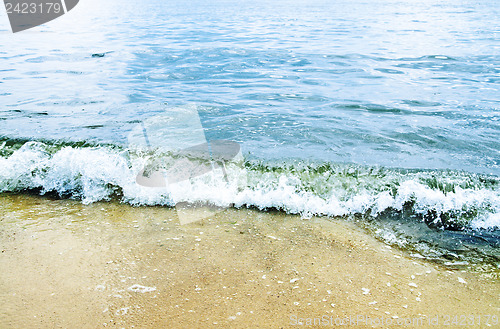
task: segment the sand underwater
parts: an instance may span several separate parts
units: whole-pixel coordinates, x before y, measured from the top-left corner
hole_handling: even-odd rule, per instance
[[[116,202],[99,202],[87,205],[71,200],[56,200],[40,196],[1,194],[0,199],[0,328],[253,328],[318,327],[456,327],[461,325],[480,328],[498,325],[500,285],[496,273],[480,273],[466,269],[453,269],[415,257],[405,251],[392,248],[377,240],[349,221],[320,218],[302,219],[298,216],[247,209],[229,209],[201,221],[180,226],[175,209],[163,207],[134,207]]]

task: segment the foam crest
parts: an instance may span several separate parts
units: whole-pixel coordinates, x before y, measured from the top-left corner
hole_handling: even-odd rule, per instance
[[[57,148],[41,142],[28,142],[0,159],[0,192],[18,192],[26,190],[38,190],[42,193],[55,193],[63,197],[76,198],[88,203],[115,198],[132,205],[161,205],[172,206],[179,202],[212,204],[217,206],[256,207],[263,210],[273,208],[307,217],[314,215],[335,216],[346,216],[358,214],[374,217],[388,211],[407,212],[437,226],[480,229],[500,227],[500,195],[498,178],[461,172],[433,171],[409,171],[340,164],[309,164],[301,162],[293,162],[269,164],[264,162],[252,161],[229,164],[223,173],[219,167],[206,174],[165,187],[147,187],[136,184],[136,176],[154,156],[163,167],[170,162],[157,154],[135,154],[131,156],[130,151],[107,147],[81,147],[65,145]],[[227,176],[231,179],[221,179]]]

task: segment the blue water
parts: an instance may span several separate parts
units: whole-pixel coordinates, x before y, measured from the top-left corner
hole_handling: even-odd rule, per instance
[[[133,179],[137,170],[122,154],[109,148],[85,150],[70,142],[85,142],[127,149],[129,134],[140,122],[179,107],[196,108],[207,139],[226,139],[238,142],[247,161],[248,185],[242,192],[211,192],[201,184],[198,189],[207,192],[190,201],[228,202],[235,205],[277,209],[304,215],[346,216],[359,214],[378,221],[375,225],[387,241],[401,245],[410,234],[415,240],[439,241],[433,226],[454,230],[468,228],[489,230],[481,240],[498,251],[499,238],[490,231],[500,227],[500,4],[497,0],[463,1],[424,0],[324,1],[181,1],[83,0],[74,10],[56,20],[24,32],[11,34],[6,15],[0,10],[0,165],[0,193],[34,189],[77,197],[89,202],[123,196],[122,201],[138,204],[172,204],[167,194],[157,194],[136,190]],[[459,245],[472,239],[474,232],[447,240]],[[417,234],[413,224],[422,222],[428,224]],[[215,193],[226,199],[210,198]]]
[[[496,0],[455,2],[430,0],[404,1],[189,1],[90,1],[81,3],[67,15],[30,31],[12,34],[5,13],[1,15],[0,72],[0,133],[10,137],[57,138],[125,143],[128,132],[136,122],[163,110],[162,105],[196,104],[205,107],[200,113],[209,138],[224,138],[241,142],[245,151],[258,158],[276,158],[293,157],[394,167],[457,169],[498,175],[500,171],[499,117],[500,99],[500,4]],[[110,52],[100,59],[90,55],[101,52]]]

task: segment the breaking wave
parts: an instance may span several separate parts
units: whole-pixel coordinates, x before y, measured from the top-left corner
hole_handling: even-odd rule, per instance
[[[173,186],[157,187],[140,186],[136,181],[137,174],[153,159],[167,167],[169,155],[139,152],[110,145],[105,146],[49,142],[4,140],[0,143],[0,192],[20,192],[28,190],[35,190],[42,194],[51,193],[59,196],[80,199],[85,203],[115,199],[137,206],[144,205],[158,205],[173,206],[176,202],[207,203],[219,206],[254,207],[263,210],[272,208],[306,217],[314,216],[340,216],[361,215],[374,218],[387,212],[403,212],[433,226],[451,230],[500,228],[500,181],[498,177],[457,171],[392,169],[339,163],[311,163],[293,160],[278,162],[251,160],[229,163],[226,168],[229,179],[221,179],[216,167],[211,173],[190,179]]]

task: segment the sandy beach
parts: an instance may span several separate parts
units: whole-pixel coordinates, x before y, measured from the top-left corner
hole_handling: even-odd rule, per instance
[[[313,326],[372,327],[394,327],[403,324],[414,327],[450,327],[452,321],[469,321],[468,327],[494,326],[494,315],[498,317],[500,285],[494,276],[458,270],[453,271],[411,256],[404,251],[392,248],[376,240],[348,221],[316,218],[306,220],[295,216],[244,209],[224,211],[204,220],[180,226],[174,209],[159,207],[133,207],[117,203],[99,203],[84,205],[79,202],[22,195],[2,195],[0,201],[1,214],[0,229],[0,328],[96,328],[107,327],[130,328],[276,328]]]

